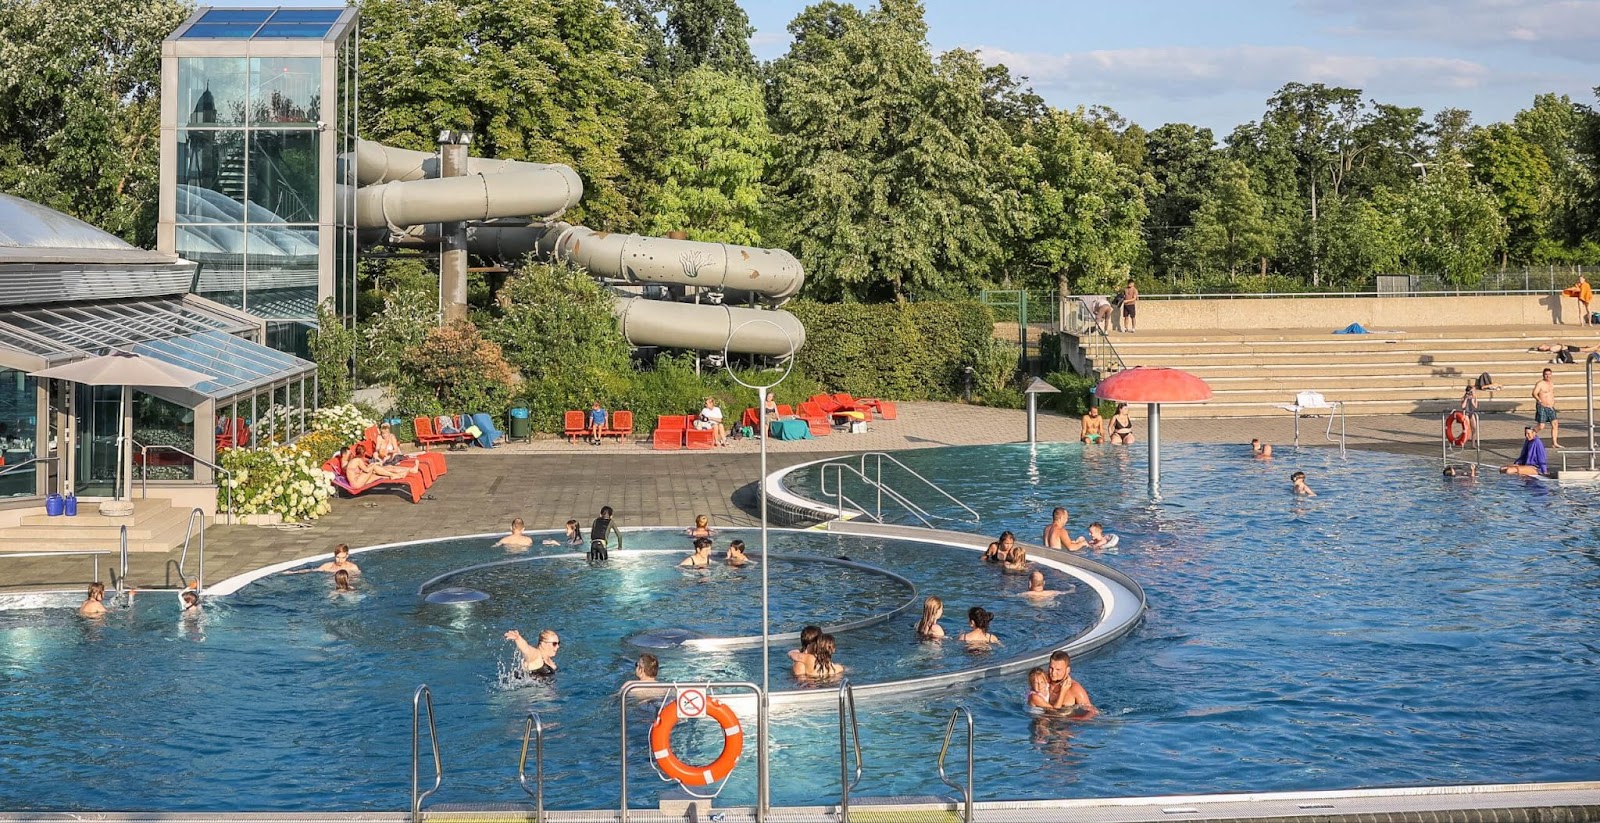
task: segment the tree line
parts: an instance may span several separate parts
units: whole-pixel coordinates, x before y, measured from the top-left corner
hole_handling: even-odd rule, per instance
[[[361,122],[365,138],[426,150],[443,127],[471,130],[475,155],[572,164],[583,175],[587,195],[572,217],[608,231],[685,232],[692,238],[789,248],[808,268],[807,297],[824,301],[897,301],[968,296],[987,286],[1103,293],[1133,275],[1149,290],[1364,289],[1378,273],[1435,274],[1465,285],[1502,266],[1600,263],[1600,113],[1563,95],[1541,94],[1508,122],[1478,125],[1461,109],[1426,112],[1369,99],[1358,89],[1289,82],[1266,101],[1262,115],[1224,135],[1184,122],[1146,129],[1101,106],[1052,107],[1009,70],[961,49],[932,54],[921,2],[882,0],[866,10],[838,2],[816,2],[790,22],[788,52],[763,64],[750,51],[750,21],[736,0],[361,0]],[[159,43],[192,9],[173,0],[5,0],[0,5],[0,189],[49,204],[145,246],[154,237]]]

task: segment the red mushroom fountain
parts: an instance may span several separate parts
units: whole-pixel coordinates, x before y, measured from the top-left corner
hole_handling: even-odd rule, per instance
[[[1159,455],[1160,425],[1160,404],[1165,403],[1198,403],[1210,400],[1214,394],[1211,387],[1202,379],[1181,370],[1156,367],[1136,367],[1121,371],[1099,383],[1094,392],[1097,397],[1115,402],[1148,404],[1148,428],[1149,446],[1148,467],[1150,496],[1159,498],[1160,460]]]

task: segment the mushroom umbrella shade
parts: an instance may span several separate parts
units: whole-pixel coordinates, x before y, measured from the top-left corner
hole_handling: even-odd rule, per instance
[[[31,373],[31,376],[56,379],[93,386],[121,386],[125,408],[129,387],[165,387],[190,388],[214,378],[209,375],[151,358],[119,351]],[[127,462],[124,446],[124,429],[126,412],[118,415],[118,431],[117,442],[119,479],[114,496],[120,498],[121,485],[120,478],[121,467]]]
[[[1102,399],[1127,403],[1142,402],[1148,404],[1149,414],[1148,432],[1149,442],[1148,450],[1149,491],[1152,497],[1159,497],[1160,460],[1159,455],[1160,425],[1160,404],[1165,403],[1198,403],[1210,400],[1214,393],[1205,381],[1191,374],[1177,369],[1154,367],[1136,367],[1124,370],[1104,380],[1095,387],[1095,395]]]

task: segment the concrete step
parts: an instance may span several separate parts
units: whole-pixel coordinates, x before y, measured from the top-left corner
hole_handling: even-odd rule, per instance
[[[80,502],[79,515],[72,517],[50,517],[40,514],[23,516],[20,525],[0,530],[0,552],[37,551],[62,551],[96,549],[119,550],[121,528],[127,525],[130,552],[164,552],[182,544],[191,510],[173,506],[166,500],[135,501],[134,515],[126,517],[109,517],[98,514],[96,502]]]
[[[1161,366],[1180,362],[1193,365],[1268,364],[1288,366],[1303,365],[1428,365],[1436,363],[1470,364],[1481,363],[1501,364],[1504,369],[1534,368],[1549,364],[1551,358],[1548,354],[1465,349],[1452,351],[1404,350],[1354,353],[1328,353],[1285,351],[1261,352],[1202,352],[1166,351],[1155,353],[1117,352],[1128,365]],[[1582,362],[1574,364],[1581,371]]]
[[[9,531],[0,531],[0,554],[11,552],[35,552],[95,550],[107,550],[115,554],[121,550],[118,538],[83,537],[59,535],[44,537],[19,537],[10,535]],[[163,539],[146,539],[136,540],[129,537],[129,553],[156,552],[164,553],[182,544],[181,532],[175,541]]]

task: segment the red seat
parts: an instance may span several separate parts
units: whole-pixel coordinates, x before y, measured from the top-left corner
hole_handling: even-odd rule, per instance
[[[864,404],[848,393],[833,393],[832,398],[844,408],[858,408]]]
[[[824,413],[831,413],[845,407],[832,397],[832,395],[826,394],[817,394],[810,397],[806,402],[816,405]]]
[[[819,437],[831,434],[832,430],[832,420],[831,415],[823,410],[813,401],[802,402],[796,416],[805,421],[813,436]]]
[[[385,486],[405,486],[413,504],[420,502],[425,488],[423,478],[418,474],[409,475],[403,478],[379,478],[366,485],[358,487],[353,485],[344,475],[337,458],[331,458],[322,465],[323,470],[333,474],[333,485],[353,497],[374,489]]]
[[[691,428],[685,430],[685,448],[690,449],[700,450],[707,449],[715,448],[715,432],[711,430],[702,430]]]
[[[883,420],[897,420],[897,410],[894,402],[878,400],[874,405],[875,410]]]
[[[796,416],[793,407],[787,404],[777,404],[777,410],[779,418],[790,418]]]
[[[229,448],[242,448],[250,444],[250,431],[244,420],[240,418],[224,418],[221,423],[222,431],[216,435],[216,447],[218,451]]]
[[[633,436],[634,427],[633,412],[628,410],[619,410],[612,413],[609,418],[610,423],[603,431],[602,437],[616,437],[620,441]]]
[[[589,430],[587,424],[586,413],[580,410],[569,410],[564,413],[564,435],[568,437],[570,445],[578,438],[587,436]]]
[[[740,426],[759,430],[760,426],[760,410],[753,407],[748,407],[743,410],[740,420]]]
[[[685,433],[688,427],[688,417],[683,415],[660,415],[658,419],[658,424],[652,435],[652,449],[657,450],[675,450],[683,448],[685,439]]]
[[[414,417],[414,427],[416,440],[425,452],[429,445],[436,443],[453,444],[471,438],[464,433],[450,434],[439,434],[434,428],[433,418],[425,416]]]

